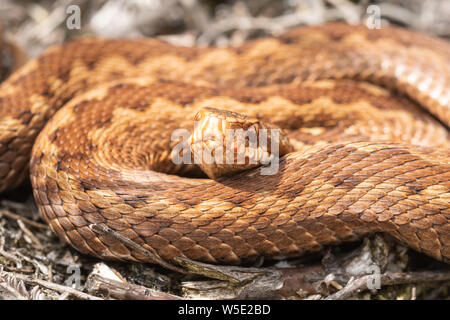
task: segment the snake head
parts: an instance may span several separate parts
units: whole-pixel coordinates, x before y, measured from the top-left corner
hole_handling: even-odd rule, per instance
[[[210,178],[215,179],[227,176],[265,164],[291,151],[292,148],[284,132],[272,125],[262,122],[258,119],[246,116],[235,112],[210,108],[202,108],[194,118],[194,129],[190,141],[190,147],[194,156],[194,160]]]

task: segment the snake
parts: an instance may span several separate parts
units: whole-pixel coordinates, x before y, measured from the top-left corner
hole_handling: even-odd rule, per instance
[[[14,72],[0,86],[0,191],[14,189],[29,176],[38,210],[53,232],[80,252],[102,259],[155,263],[155,259],[145,253],[142,248],[169,262],[180,257],[213,264],[248,264],[262,259],[282,259],[320,251],[326,247],[359,240],[376,233],[386,234],[405,246],[450,264],[450,44],[442,39],[393,26],[376,29],[336,22],[320,25],[294,28],[277,36],[254,39],[235,47],[180,47],[155,38],[121,39],[81,38],[49,49]],[[208,177],[198,163],[180,163],[173,161],[173,151],[183,143],[173,135],[180,130],[192,134],[200,112],[209,127],[216,123],[226,126],[245,124],[247,120],[280,128],[289,142],[290,149],[279,157],[277,172],[267,175],[260,174],[264,165],[234,172],[231,164],[231,174]],[[104,227],[103,232],[93,226]]]

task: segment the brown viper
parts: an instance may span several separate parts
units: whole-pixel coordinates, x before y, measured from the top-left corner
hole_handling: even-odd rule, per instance
[[[148,257],[109,235],[93,231],[91,225],[104,225],[167,260],[182,256],[205,262],[233,264],[249,262],[260,256],[271,257],[293,256],[379,232],[388,233],[401,243],[450,264],[450,141],[448,129],[450,122],[450,45],[445,41],[393,27],[375,30],[335,23],[321,26],[297,28],[278,37],[251,41],[237,48],[190,48],[176,47],[155,39],[123,40],[83,39],[52,48],[14,73],[0,86],[0,190],[16,187],[27,174],[28,162],[36,202],[43,217],[57,234],[81,252],[104,258],[149,262]],[[259,167],[217,180],[203,178],[195,165],[176,165],[169,155],[176,142],[170,139],[174,130],[182,128],[192,130],[194,114],[206,107],[235,111],[283,128],[296,150],[282,157],[276,175],[260,175]]]

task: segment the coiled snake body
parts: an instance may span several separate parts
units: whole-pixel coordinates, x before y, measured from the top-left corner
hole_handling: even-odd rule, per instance
[[[251,41],[237,48],[180,48],[154,39],[126,40],[85,39],[52,48],[14,73],[0,87],[0,187],[2,191],[18,185],[26,175],[29,162],[34,196],[43,217],[55,232],[79,251],[103,258],[149,262],[148,257],[107,234],[95,233],[89,225],[104,225],[167,260],[182,256],[205,262],[235,264],[255,260],[258,256],[273,257],[293,256],[379,232],[387,233],[408,246],[445,262],[450,262],[450,140],[447,128],[450,124],[450,45],[444,41],[396,28],[376,30],[342,24],[298,28],[278,37]],[[192,130],[194,114],[204,106],[243,113],[275,124],[285,129],[296,150],[281,158],[277,175],[262,176],[256,168],[219,180],[199,178],[195,165],[176,165],[171,161],[172,131],[182,128]]]

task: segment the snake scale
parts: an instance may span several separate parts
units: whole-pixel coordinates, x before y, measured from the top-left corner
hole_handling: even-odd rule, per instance
[[[114,40],[86,38],[51,48],[13,73],[0,87],[0,191],[14,188],[30,173],[35,201],[43,218],[57,235],[81,252],[105,259],[152,262],[144,253],[126,245],[110,234],[94,231],[91,225],[103,225],[169,261],[178,256],[211,263],[236,264],[252,262],[259,257],[277,258],[296,256],[380,232],[386,233],[407,246],[450,264],[450,59],[450,43],[392,26],[376,30],[339,23],[318,26],[296,28],[277,37],[252,40],[236,48],[193,48],[177,47],[156,39]],[[277,174],[262,176],[256,168],[226,178],[206,179],[195,165],[178,165],[171,162],[172,132],[180,127],[192,131],[194,114],[206,107],[234,111],[272,123],[284,129],[296,150],[281,157]]]

